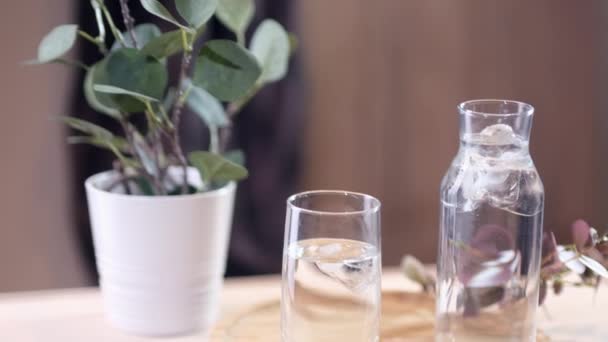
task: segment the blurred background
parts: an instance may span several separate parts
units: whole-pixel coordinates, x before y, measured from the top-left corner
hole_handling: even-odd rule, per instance
[[[524,0],[500,1],[379,0],[372,2],[359,0],[258,1],[258,17],[274,17],[300,36],[300,48],[294,60],[289,78],[265,90],[237,120],[232,144],[246,150],[252,177],[240,184],[227,275],[280,272],[285,196],[296,191],[311,189],[344,189],[370,193],[383,202],[383,259],[386,265],[396,265],[404,253],[414,254],[427,262],[434,262],[438,225],[438,189],[442,177],[458,147],[457,103],[473,98],[508,98],[532,103],[536,109],[531,144],[532,153],[546,190],[545,229],[555,230],[558,240],[568,240],[570,222],[583,217],[602,232],[608,227],[607,173],[608,85],[608,4],[601,0],[577,1],[558,0],[528,1]],[[86,109],[80,88],[82,73],[62,66],[22,67],[19,62],[34,57],[39,39],[57,24],[73,22],[90,29],[95,26],[86,0],[21,0],[0,13],[0,38],[5,42],[0,69],[4,117],[0,129],[0,152],[3,157],[0,173],[0,291],[6,291],[90,285],[96,280],[82,181],[91,174],[110,168],[109,157],[98,150],[65,145],[67,130],[55,119],[60,115],[75,115],[103,123],[104,117]],[[185,144],[190,149],[206,147],[205,127],[186,122]],[[88,61],[96,59],[93,47],[82,44],[73,52]],[[207,34],[211,37],[225,37],[227,33],[215,24]],[[149,20],[134,0],[134,18]]]

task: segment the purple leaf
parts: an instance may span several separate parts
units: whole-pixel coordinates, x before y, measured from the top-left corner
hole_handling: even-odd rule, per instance
[[[500,252],[508,250],[513,250],[515,246],[514,240],[511,232],[501,226],[493,224],[489,224],[478,228],[471,242],[471,247],[482,252],[487,258],[492,259],[497,258]]]
[[[590,239],[590,227],[586,221],[579,219],[573,223],[571,228],[575,245],[580,250],[584,249],[587,245]]]
[[[603,264],[604,262],[604,255],[596,248],[592,247],[586,249],[583,254]]]
[[[473,298],[476,304],[481,308],[487,307],[497,303],[501,301],[505,296],[505,288],[501,286],[499,287],[477,288],[466,288],[465,293],[469,298]]]
[[[491,225],[485,225],[477,229],[469,245],[459,246],[460,250],[456,261],[458,278],[465,286],[475,288],[483,288],[499,286],[503,285],[511,279],[514,273],[518,271],[520,262],[520,253],[514,249],[515,245],[512,233],[501,226],[489,224]]]
[[[505,295],[505,291],[504,287],[489,287],[487,288],[465,288],[460,293],[457,300],[457,306],[463,308],[463,316],[467,317],[477,316],[482,308],[501,302]]]

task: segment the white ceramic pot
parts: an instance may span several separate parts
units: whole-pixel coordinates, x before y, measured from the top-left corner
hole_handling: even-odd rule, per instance
[[[206,331],[217,317],[220,294],[223,282],[236,186],[233,182],[220,189],[208,192],[189,195],[153,197],[120,194],[102,190],[116,177],[112,170],[92,176],[85,182],[97,264],[106,315],[112,325],[126,332],[143,335],[156,336],[181,335],[201,330]],[[190,169],[188,178],[195,184],[200,181],[196,170]]]

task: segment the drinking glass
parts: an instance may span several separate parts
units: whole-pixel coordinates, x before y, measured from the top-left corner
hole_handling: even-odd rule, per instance
[[[326,341],[375,342],[379,340],[381,284],[380,201],[370,195],[341,191],[313,191],[293,195],[287,201],[287,206],[282,275],[281,334],[283,342],[322,342]]]

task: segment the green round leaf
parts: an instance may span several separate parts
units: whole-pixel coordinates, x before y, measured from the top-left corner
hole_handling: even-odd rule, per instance
[[[113,151],[115,150],[124,153],[130,153],[130,149],[127,140],[121,137],[116,137],[116,136],[107,138],[103,137],[91,136],[71,136],[67,138],[68,144],[87,144],[106,149]]]
[[[220,127],[225,127],[230,124],[223,107],[217,99],[203,89],[194,85],[190,85],[190,91],[186,101],[187,105],[209,126]]]
[[[216,10],[218,4],[218,0],[175,0],[176,7],[180,15],[193,27],[198,28],[204,25],[213,15]]]
[[[87,121],[81,119],[70,117],[62,117],[62,119],[66,124],[72,128],[81,132],[86,133],[99,138],[104,139],[110,139],[114,137],[112,133],[108,130],[102,127]]]
[[[93,88],[95,84],[104,84],[108,81],[103,68],[102,61],[92,66],[88,71],[87,71],[83,85],[85,98],[90,106],[97,111],[108,115],[119,120],[120,114],[116,104],[112,100],[109,95],[96,92]]]
[[[238,35],[244,33],[251,22],[255,11],[255,4],[253,0],[219,0],[218,3],[216,15],[221,22],[232,31]]]
[[[205,151],[196,151],[188,154],[188,159],[193,166],[198,169],[204,185],[207,186],[214,184],[232,181],[237,181],[246,178],[248,175],[247,169],[217,154]]]
[[[168,80],[168,74],[164,65],[157,59],[151,56],[145,54],[135,49],[127,48],[114,51],[108,57],[104,64],[104,71],[107,77],[107,82],[94,84],[108,85],[156,99],[162,98],[166,88]],[[113,102],[117,104],[122,111],[129,112],[140,112],[145,110],[145,105],[139,100],[130,95],[122,94],[110,95]]]
[[[266,19],[258,27],[255,32],[252,39],[250,49],[255,56],[262,67],[262,74],[260,78],[261,82],[272,82],[277,81],[283,78],[287,72],[290,50],[290,42],[288,34],[282,26],[277,22],[271,19]]]
[[[172,23],[177,26],[189,30],[187,26],[182,25],[167,9],[162,3],[156,0],[140,0],[143,7],[150,13]]]
[[[232,101],[238,99],[246,94],[253,86],[261,74],[261,69],[254,56],[245,49],[234,42],[229,40],[213,40],[208,42],[201,50],[200,54],[197,59],[193,81],[194,84],[206,90],[221,101]]]
[[[92,87],[97,92],[109,94],[118,94],[127,95],[135,98],[145,103],[146,101],[151,102],[159,102],[159,100],[142,94],[126,90],[121,88],[108,85],[99,85],[97,84]]]
[[[75,42],[77,37],[78,29],[78,25],[62,25],[55,28],[44,37],[38,47],[38,63],[47,63],[61,57],[71,49]]]
[[[145,139],[137,130],[133,130],[133,145],[134,151],[140,159],[144,168],[149,174],[154,175],[158,174],[158,168],[154,158],[154,153],[150,147],[147,143]]]
[[[160,29],[154,24],[149,23],[146,23],[135,26],[134,31],[139,48],[141,48],[147,44],[155,38],[159,37],[162,33]],[[123,32],[122,35],[124,39],[126,46],[130,48],[134,48],[132,38],[129,32]],[[114,41],[111,50],[113,51],[122,47],[119,41]]]
[[[150,40],[147,44],[143,46],[141,52],[155,57],[159,59],[167,57],[182,51],[183,49],[182,39],[182,35],[180,30],[175,30],[173,31],[167,32],[157,37]]]

